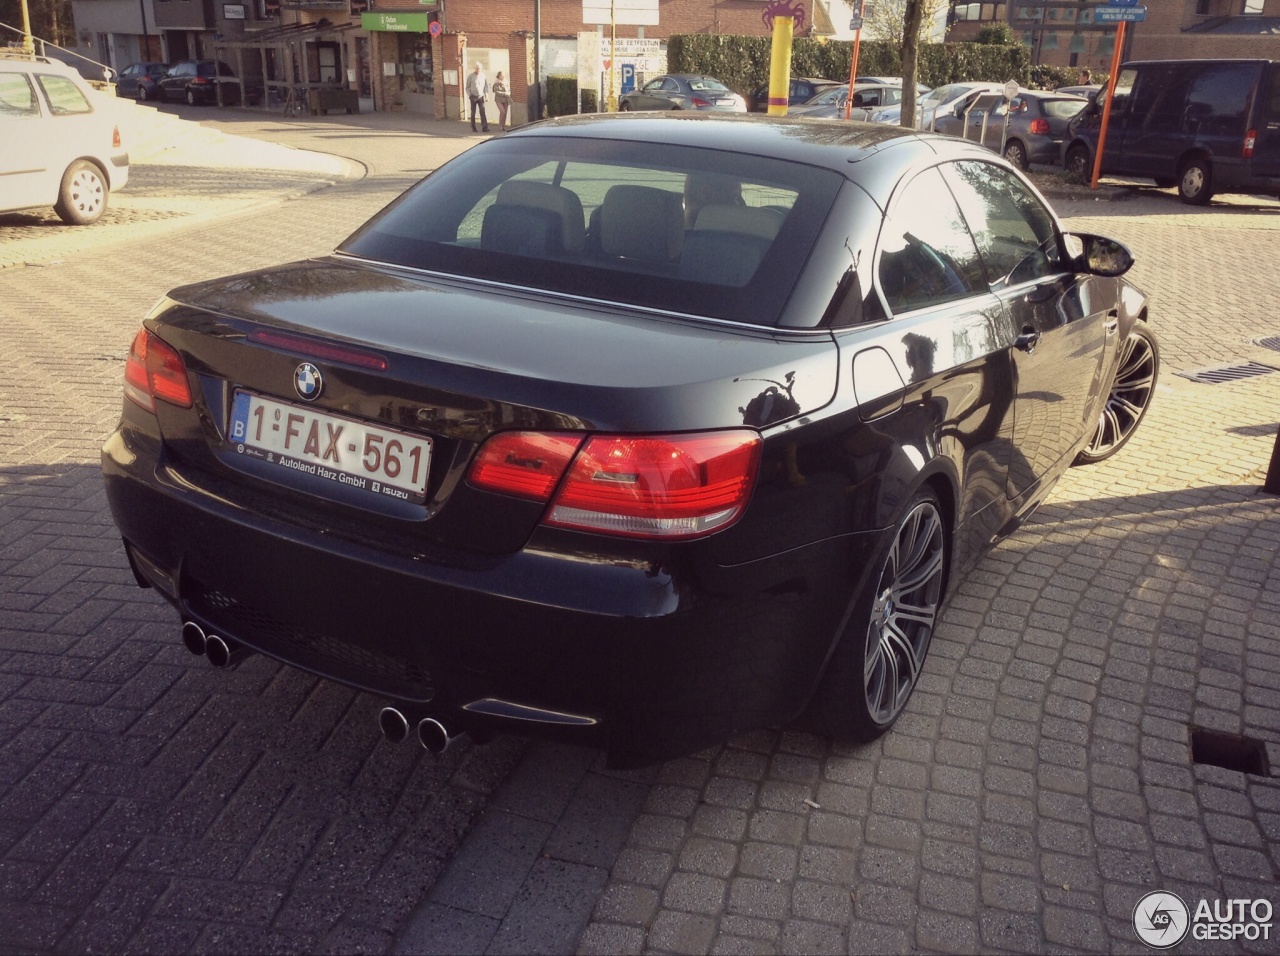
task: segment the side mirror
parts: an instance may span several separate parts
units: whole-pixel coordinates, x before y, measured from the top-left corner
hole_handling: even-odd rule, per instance
[[[1100,236],[1088,234],[1069,234],[1065,237],[1068,253],[1074,255],[1078,267],[1081,271],[1104,277],[1121,277],[1132,268],[1135,260],[1126,246],[1114,240]]]

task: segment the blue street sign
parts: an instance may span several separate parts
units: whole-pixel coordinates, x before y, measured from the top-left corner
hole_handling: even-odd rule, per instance
[[[635,64],[631,63],[623,63],[621,66],[621,93],[626,94],[634,91],[636,80],[636,73]]]
[[[1138,5],[1139,0],[1109,0],[1108,6],[1132,7]]]
[[[1147,10],[1146,6],[1100,6],[1094,8],[1093,18],[1095,23],[1143,22],[1146,18]]]

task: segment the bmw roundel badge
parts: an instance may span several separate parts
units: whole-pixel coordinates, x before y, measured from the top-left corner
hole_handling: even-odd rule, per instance
[[[303,363],[296,368],[293,379],[294,389],[303,400],[313,401],[320,396],[323,386],[323,378],[319,369],[311,363]]]

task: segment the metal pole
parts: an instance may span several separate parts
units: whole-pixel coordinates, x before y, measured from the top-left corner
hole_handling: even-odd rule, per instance
[[[536,121],[542,119],[542,94],[540,80],[541,11],[541,0],[534,0],[534,46],[533,53],[534,93],[533,97],[534,111],[531,121]]]
[[[1099,132],[1097,149],[1095,154],[1091,181],[1091,189],[1097,190],[1111,110],[1120,67],[1122,51],[1124,43],[1126,22],[1121,21],[1118,26],[1116,42],[1114,48],[1106,99],[1103,110]]]
[[[854,98],[854,90],[860,51],[861,26],[855,32],[855,37],[852,55],[848,90],[844,115],[844,120],[849,120],[851,116],[852,103]],[[863,5],[860,1],[857,6],[857,16],[861,19]]]
[[[21,13],[23,32],[23,48],[26,53],[34,53],[34,43],[31,31],[31,23],[27,0],[21,0]]]
[[[1280,430],[1278,430],[1276,441],[1263,487],[1263,491],[1273,494],[1280,495]]]
[[[143,38],[143,46],[140,59],[145,62],[151,60],[149,49],[149,35],[146,22],[145,4],[145,0],[139,0],[139,4]]]
[[[615,3],[611,0],[610,7],[610,25],[611,29],[610,50],[609,93],[607,99],[607,111],[611,113],[617,112],[618,108],[616,93],[616,22]]]

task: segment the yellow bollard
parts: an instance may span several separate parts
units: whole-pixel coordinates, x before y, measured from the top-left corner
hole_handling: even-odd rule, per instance
[[[772,116],[785,116],[788,110],[789,98],[790,72],[794,21],[793,16],[777,16],[773,18],[768,108],[768,114]]]

